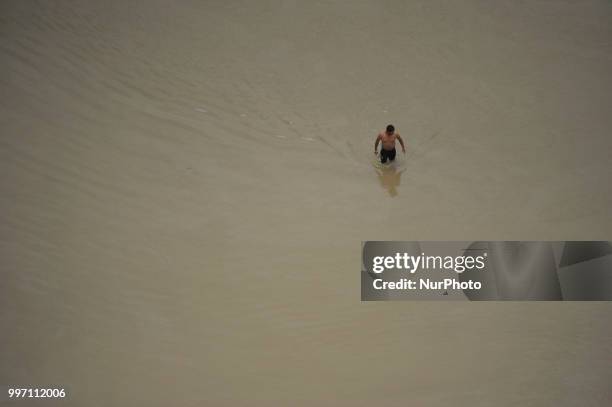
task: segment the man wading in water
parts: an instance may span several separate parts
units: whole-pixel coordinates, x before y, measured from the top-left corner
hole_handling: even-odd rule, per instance
[[[379,133],[375,143],[375,149],[374,154],[377,154],[378,143],[382,142],[382,148],[380,154],[381,163],[386,163],[388,158],[391,162],[395,160],[396,153],[395,144],[396,139],[400,142],[402,149],[403,153],[405,153],[405,148],[404,143],[402,139],[399,134],[395,132],[395,129],[393,125],[389,124],[386,128],[386,131]]]

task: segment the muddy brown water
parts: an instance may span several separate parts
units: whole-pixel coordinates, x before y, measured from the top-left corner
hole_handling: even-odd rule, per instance
[[[612,377],[612,306],[608,303],[360,303],[359,253],[361,240],[611,240],[612,121],[612,6],[606,2],[538,2],[499,4],[483,1],[458,2],[348,1],[167,2],[153,1],[2,1],[0,13],[0,384],[67,386],[72,400],[59,405],[100,406],[221,406],[322,405],[609,406]],[[374,136],[391,122],[406,141],[408,152],[393,169],[373,166]]]

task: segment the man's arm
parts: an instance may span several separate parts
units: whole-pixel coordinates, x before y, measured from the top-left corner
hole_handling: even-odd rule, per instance
[[[380,133],[377,137],[376,141],[375,142],[375,149],[374,153],[377,154],[378,143],[379,144],[381,140],[381,136]]]
[[[396,136],[401,145],[403,153],[405,153],[405,146],[403,140],[397,132],[396,135]]]

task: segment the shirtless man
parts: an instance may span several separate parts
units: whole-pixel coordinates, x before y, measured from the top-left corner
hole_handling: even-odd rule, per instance
[[[400,142],[402,149],[403,153],[405,153],[405,148],[404,143],[402,139],[399,134],[395,132],[395,129],[393,125],[389,124],[386,128],[386,131],[379,133],[375,143],[375,149],[374,154],[377,154],[378,143],[382,142],[382,148],[380,154],[381,163],[386,163],[388,158],[390,161],[394,161],[396,154],[395,143],[396,139]]]

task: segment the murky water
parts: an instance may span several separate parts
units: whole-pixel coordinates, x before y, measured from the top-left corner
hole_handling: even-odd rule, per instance
[[[545,2],[500,5],[487,2],[433,2],[153,1],[2,1],[0,13],[0,384],[64,385],[70,389],[74,406],[402,405],[608,405],[612,377],[610,303],[359,303],[359,253],[361,240],[496,239],[611,239],[612,76],[612,6],[605,2]],[[394,168],[372,165],[376,132],[393,122],[406,141],[408,152]]]

